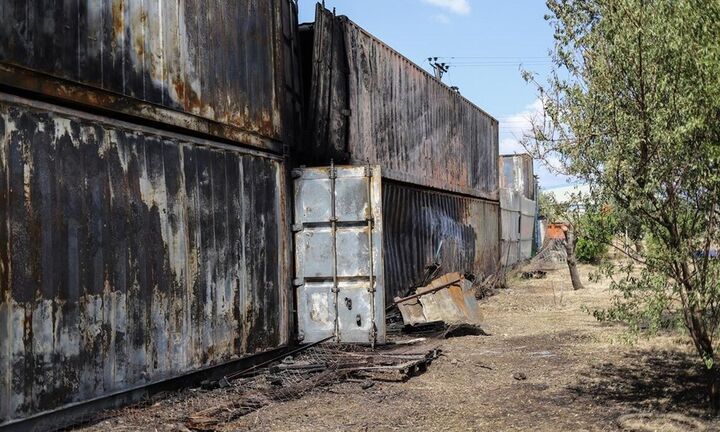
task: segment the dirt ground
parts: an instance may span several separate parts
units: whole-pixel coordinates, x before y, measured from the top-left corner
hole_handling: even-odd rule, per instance
[[[669,431],[692,430],[720,430],[717,424],[704,418],[702,369],[683,335],[663,335],[628,345],[621,325],[601,324],[582,309],[601,307],[609,303],[610,296],[605,284],[587,283],[590,267],[582,267],[586,289],[573,293],[566,270],[551,272],[546,279],[531,280],[510,279],[510,287],[481,302],[484,328],[491,336],[471,336],[428,342],[442,347],[444,355],[434,362],[427,372],[404,383],[377,383],[366,390],[359,382],[348,382],[317,389],[298,400],[270,405],[223,426],[227,431],[353,431],[416,430],[439,431],[509,431],[516,430],[565,431],[648,430]],[[116,416],[83,429],[87,431],[123,431],[136,430],[185,431],[183,420],[187,415],[227,398],[221,391],[190,390],[142,408],[125,409]]]

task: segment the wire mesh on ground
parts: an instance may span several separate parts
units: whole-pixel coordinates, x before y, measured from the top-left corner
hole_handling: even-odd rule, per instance
[[[567,263],[567,253],[564,242],[564,240],[554,239],[546,242],[538,253],[531,259],[529,263],[524,269],[526,271],[539,271],[556,270],[564,267]]]
[[[138,430],[148,427],[154,430],[181,430],[212,431],[225,429],[228,424],[241,417],[273,404],[296,400],[317,389],[347,381],[357,381],[364,384],[374,381],[403,381],[426,370],[427,366],[441,354],[437,347],[406,345],[390,345],[373,349],[364,346],[329,343],[322,343],[290,356],[280,359],[266,367],[256,369],[236,379],[219,381],[213,390],[201,389],[188,389],[178,393],[159,395],[155,398],[125,409],[104,412],[92,419],[85,419],[99,430],[114,431]]]

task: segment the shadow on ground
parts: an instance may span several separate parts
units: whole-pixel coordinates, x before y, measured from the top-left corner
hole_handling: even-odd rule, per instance
[[[674,350],[648,350],[644,351],[634,351],[623,356],[621,361],[614,363],[608,362],[596,365],[578,377],[578,383],[568,389],[580,398],[592,399],[594,403],[603,406],[616,406],[626,410],[644,412],[682,412],[687,414],[704,415],[707,404],[705,395],[707,386],[702,367],[696,357],[685,352]]]

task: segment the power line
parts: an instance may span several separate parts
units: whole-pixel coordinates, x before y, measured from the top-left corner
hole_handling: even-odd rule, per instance
[[[527,66],[548,66],[553,64],[549,62],[546,63],[542,62],[521,62],[519,63],[469,63],[465,64],[459,63],[448,63],[447,65],[457,68],[458,67],[515,67],[524,65]]]
[[[439,59],[549,59],[549,56],[451,56],[449,57],[436,57]]]

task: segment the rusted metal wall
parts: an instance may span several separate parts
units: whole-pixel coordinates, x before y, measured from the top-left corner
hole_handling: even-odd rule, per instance
[[[282,158],[83,113],[0,93],[0,424],[71,404],[158,381],[283,345],[289,341],[289,235],[285,172]]]
[[[284,112],[289,109],[298,110],[300,86],[294,47],[297,33],[296,5],[290,0],[199,1],[195,0],[3,0],[0,5],[0,83],[91,106],[140,117],[277,151],[293,136],[292,118]],[[56,81],[48,80],[45,75],[56,77]]]
[[[534,175],[533,157],[528,154],[518,154],[516,155],[500,155],[499,165],[501,170],[500,181],[500,188],[504,189],[508,189],[520,192],[526,199],[535,200],[536,182]]]
[[[501,231],[502,246],[501,255],[503,265],[511,265],[531,258],[535,241],[536,215],[537,211],[535,198],[536,188],[536,180],[534,176],[533,159],[528,153],[519,155],[502,155],[499,160],[501,171],[500,181]]]
[[[442,266],[442,272],[470,272],[480,277],[496,273],[499,263],[499,203],[431,190],[397,182],[385,181],[383,187],[384,246],[386,301],[388,305],[395,296],[405,296],[408,288],[420,282],[425,267],[435,261],[435,255],[440,247],[439,261]]]
[[[308,97],[308,133],[300,157],[306,164],[327,165],[332,157],[338,162],[360,164],[367,163],[381,165],[385,178],[492,200],[498,200],[498,121],[345,17],[337,17],[318,5],[315,25],[303,30],[313,32],[312,47],[303,46],[303,52],[313,52],[312,68],[305,73],[313,78]]]

